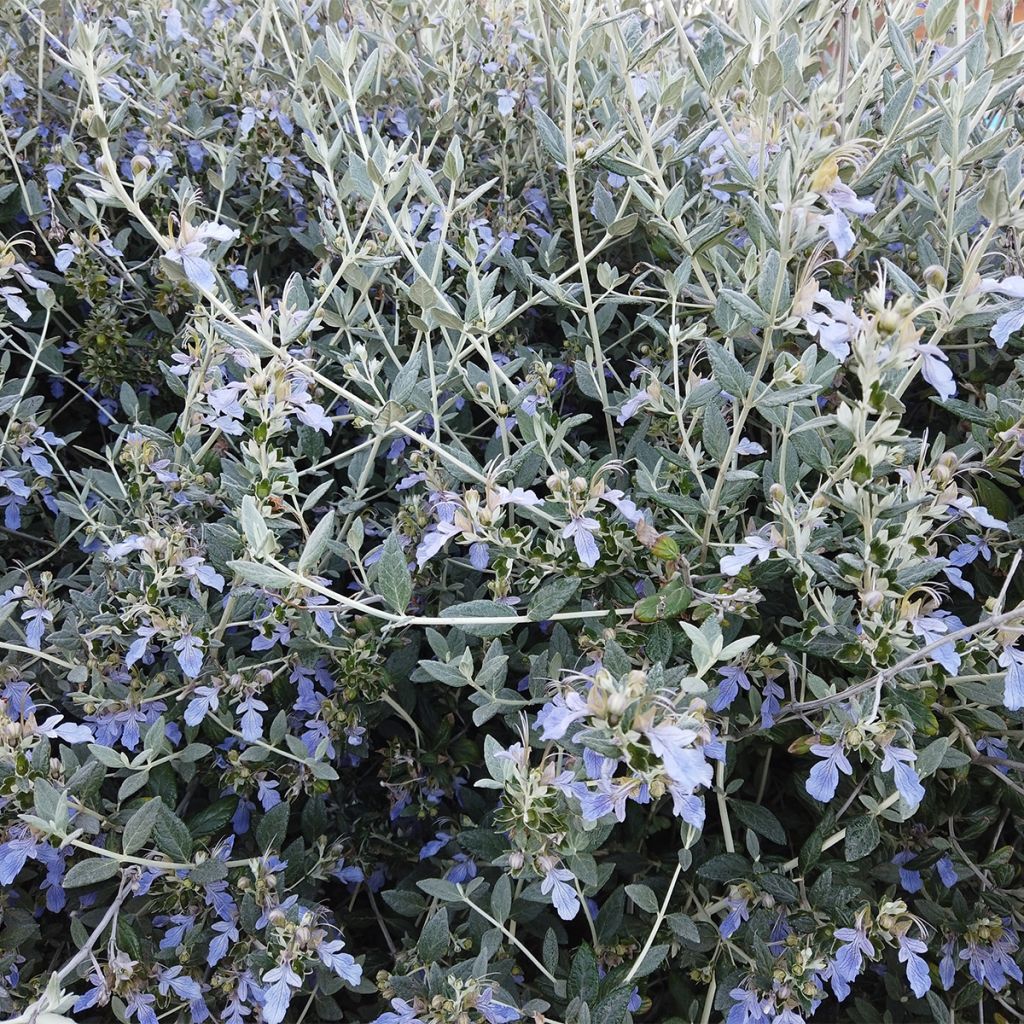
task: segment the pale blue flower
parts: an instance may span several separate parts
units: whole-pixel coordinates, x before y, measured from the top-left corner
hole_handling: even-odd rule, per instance
[[[598,521],[592,518],[584,516],[574,516],[569,524],[563,528],[561,535],[564,539],[572,538],[579,558],[586,565],[592,568],[597,562],[599,558],[599,550],[594,535],[601,529]]]
[[[891,862],[898,867],[900,884],[906,892],[913,894],[923,890],[923,881],[919,870],[905,866],[916,858],[911,850],[902,850],[893,857]]]
[[[919,954],[927,952],[926,943],[919,939],[915,939],[906,935],[902,935],[897,938],[898,946],[898,960],[906,965],[907,978],[915,995],[920,999],[931,987],[931,981],[927,964]]]
[[[183,973],[184,969],[180,964],[169,968],[157,967],[158,977],[158,989],[161,995],[165,996],[172,992],[186,1001],[202,998],[202,990],[199,983],[189,975]]]
[[[853,770],[841,743],[825,744],[818,743],[811,746],[810,751],[824,760],[820,761],[812,767],[805,788],[811,796],[823,803],[827,803],[832,800],[838,787],[840,770],[848,776],[852,774]]]
[[[178,238],[166,251],[164,258],[180,267],[190,282],[205,291],[213,291],[216,286],[216,280],[211,262],[204,256],[210,244],[231,241],[238,236],[238,232],[224,225],[208,222],[195,226],[184,220],[180,227]]]
[[[724,575],[731,576],[738,575],[744,567],[755,561],[764,562],[770,555],[777,545],[770,539],[757,534],[745,536],[744,542],[735,546],[733,553],[722,557],[720,561],[720,570]]]
[[[477,1001],[475,1008],[489,1024],[505,1024],[522,1019],[520,1013],[516,1008],[495,1000],[493,987],[488,987],[481,994]]]
[[[536,716],[535,726],[540,730],[542,740],[548,741],[561,739],[572,724],[587,717],[588,709],[586,699],[571,689],[564,695],[556,693],[551,702],[543,706]]]
[[[1003,704],[1008,710],[1017,711],[1024,707],[1024,652],[1013,645],[1004,648],[997,659],[999,666],[1005,669]]]
[[[883,747],[884,753],[881,770],[892,772],[895,785],[901,796],[911,807],[915,807],[924,799],[925,791],[916,772],[911,766],[917,758],[916,752],[890,745]]]
[[[219,689],[215,686],[200,686],[195,688],[195,695],[186,708],[183,717],[187,725],[198,726],[210,712],[218,710],[219,704]]]
[[[866,216],[876,212],[875,204],[871,201],[859,198],[849,186],[838,181],[821,195],[833,211],[824,218],[827,232],[841,258],[846,256],[855,243],[855,237],[849,220],[846,216],[845,211],[861,216]]]
[[[940,858],[940,860],[936,863],[935,868],[943,885],[948,889],[957,885],[959,881],[959,877],[952,860],[948,854]]]
[[[712,782],[712,769],[700,748],[693,745],[697,735],[691,730],[687,730],[664,722],[646,730],[645,734],[653,751],[662,761],[665,772],[674,783],[686,792],[692,792],[701,787],[709,787]]]
[[[503,117],[508,117],[514,110],[520,94],[516,90],[500,89],[497,92],[497,106],[499,114]]]
[[[237,711],[241,712],[240,730],[244,739],[248,742],[253,743],[260,739],[263,734],[263,720],[260,713],[269,710],[268,705],[251,692],[246,695],[237,707]]]
[[[301,978],[287,962],[274,967],[265,973],[262,978],[263,983],[268,984],[264,997],[262,1011],[265,1024],[279,1024],[283,1021],[294,993],[293,991],[301,986]]]
[[[189,678],[196,678],[201,672],[203,661],[203,643],[202,639],[191,634],[184,634],[172,645],[183,673]]]
[[[740,688],[748,692],[752,683],[743,668],[738,666],[726,666],[718,669],[718,673],[723,677],[718,688],[718,692],[711,705],[712,711],[719,712],[729,707],[737,697]]]
[[[862,321],[855,313],[852,304],[849,300],[837,301],[827,290],[819,288],[813,298],[813,302],[819,306],[823,306],[827,312],[812,307],[804,316],[804,325],[809,334],[817,338],[818,346],[842,363],[849,356],[851,349],[851,341],[862,326]]]
[[[351,955],[341,952],[345,944],[340,938],[321,943],[316,951],[322,963],[333,971],[351,986],[357,986],[362,981],[362,968]]]
[[[463,531],[452,523],[442,521],[433,528],[425,533],[416,550],[417,565],[421,568],[444,548],[451,539]]]
[[[922,373],[925,379],[935,390],[941,399],[946,399],[953,397],[956,393],[957,389],[954,376],[949,366],[948,356],[936,345],[928,343],[917,343],[913,348],[923,359]]]
[[[725,902],[729,912],[719,925],[719,933],[723,939],[730,939],[744,922],[749,919],[750,909],[750,903],[749,898],[737,895],[728,897]]]
[[[650,399],[647,389],[639,391],[633,395],[622,405],[615,421],[620,425],[624,425],[627,421],[637,414],[641,407],[645,405]]]
[[[418,1016],[415,1008],[408,1002],[400,998],[393,998],[391,1002],[392,1011],[387,1011],[375,1018],[372,1024],[425,1024]]]
[[[573,886],[568,883],[575,881],[575,877],[569,869],[552,866],[546,872],[541,884],[541,890],[544,895],[550,895],[553,904],[560,918],[565,921],[574,920],[580,909],[580,904],[578,896]]]

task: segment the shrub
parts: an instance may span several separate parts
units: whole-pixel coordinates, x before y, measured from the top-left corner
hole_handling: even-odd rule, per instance
[[[1021,980],[1024,652],[1020,560],[1022,472],[1022,34],[1000,10],[984,21],[955,0],[875,8],[825,2],[663,5],[281,3],[18,5],[1,15],[0,110],[8,162],[0,168],[0,493],[5,537],[0,562],[0,1010],[17,1022],[215,1020],[229,1024],[343,1020],[397,1024],[882,1021],[1006,1020],[1024,1015]]]

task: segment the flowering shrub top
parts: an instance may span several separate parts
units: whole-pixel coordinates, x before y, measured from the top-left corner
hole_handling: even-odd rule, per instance
[[[1022,36],[998,10],[984,24],[954,0],[898,4],[876,25],[871,5],[710,3],[689,20],[672,4],[345,5],[98,3],[76,12],[26,4],[0,15],[0,228],[0,574],[0,1011],[14,1021],[369,1022],[396,1024],[877,1021],[1021,1018],[1024,661],[1019,500],[1024,466]]]

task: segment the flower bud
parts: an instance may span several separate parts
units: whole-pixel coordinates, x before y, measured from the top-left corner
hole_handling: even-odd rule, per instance
[[[667,561],[673,561],[679,558],[680,550],[678,543],[671,537],[667,535],[661,535],[655,542],[651,549],[652,553],[656,558]]]
[[[923,275],[925,281],[928,286],[937,290],[944,290],[947,282],[946,275],[944,268],[938,265],[933,264],[925,269]]]
[[[877,324],[879,331],[883,334],[889,334],[897,330],[901,325],[903,319],[894,309],[886,308],[879,313],[877,320]]]

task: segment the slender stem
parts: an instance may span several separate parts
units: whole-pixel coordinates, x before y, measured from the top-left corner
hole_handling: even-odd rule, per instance
[[[462,892],[460,887],[460,894],[466,905],[496,928],[525,955],[536,968],[553,984],[557,983],[556,979],[520,940],[513,935],[505,926],[477,905]]]
[[[667,910],[682,871],[682,864],[678,862],[667,891],[644,945],[625,979],[625,984],[629,984],[639,969],[654,943],[656,936],[667,913]]]

